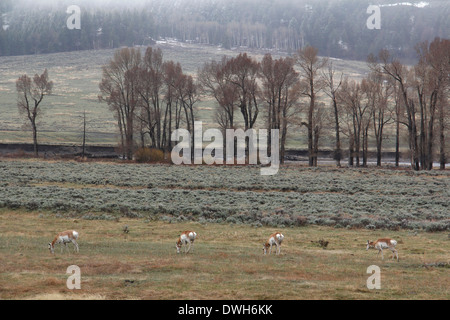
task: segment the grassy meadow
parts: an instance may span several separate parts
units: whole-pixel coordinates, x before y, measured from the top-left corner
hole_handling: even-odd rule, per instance
[[[116,161],[93,162],[5,159],[0,158],[0,299],[229,299],[233,300],[256,299],[449,299],[450,227],[450,171],[415,172],[408,170],[354,168],[340,169],[323,165],[316,168],[308,168],[298,164],[283,165],[275,176],[261,176],[259,166],[177,166],[165,164],[140,164]],[[40,144],[81,144],[82,114],[86,109],[88,125],[87,145],[117,145],[117,125],[106,104],[98,102],[98,85],[102,76],[101,67],[112,58],[115,50],[101,50],[18,57],[0,57],[0,143],[31,143],[31,133],[25,129],[17,111],[15,81],[23,74],[33,75],[47,68],[54,85],[53,94],[45,99],[38,137]],[[240,51],[173,43],[160,45],[165,59],[180,62],[185,72],[195,75],[204,62],[237,55]],[[69,229],[79,231],[80,253],[55,251],[55,256],[49,253],[47,245],[57,233]],[[399,262],[390,260],[392,254],[387,251],[383,262],[374,250],[366,251],[366,241],[390,236],[398,241]],[[180,233],[191,228],[199,234],[192,253],[176,255],[175,243]],[[360,78],[368,71],[365,62],[334,60],[337,70],[353,78]],[[275,230],[285,234],[281,255],[262,255],[262,244]],[[211,126],[215,103],[205,96],[197,106],[197,120],[203,121],[205,129]],[[366,285],[367,269],[371,264],[381,267],[381,290],[369,290]],[[67,269],[72,264],[81,268],[81,290],[66,289]],[[306,145],[305,128],[292,128],[286,148],[301,149]],[[320,146],[325,149],[333,145],[332,131],[325,131]],[[260,60],[265,52],[248,52]],[[387,139],[384,147],[389,151],[394,141]],[[319,240],[329,241],[325,250],[318,244]],[[179,295],[182,290],[190,290],[191,296]],[[129,235],[122,232],[125,225],[130,229]]]
[[[259,168],[248,166],[193,166],[147,165],[113,162],[96,163],[91,162],[25,160],[0,160],[0,299],[259,299],[450,299],[450,260],[449,171],[413,172],[409,170],[313,168],[289,165],[282,166],[277,176],[265,177],[259,175]],[[54,256],[49,253],[47,245],[57,233],[72,228],[79,232],[80,253],[62,252],[56,247]],[[390,236],[398,241],[399,262],[391,260],[392,254],[386,249],[384,262],[375,250],[366,251],[366,241]],[[175,243],[180,233],[186,230],[194,230],[198,233],[193,252],[176,255]],[[275,230],[285,234],[281,255],[262,255],[262,244]],[[81,290],[72,291],[66,288],[67,268],[75,264],[81,269]],[[369,276],[366,271],[372,264],[381,268],[381,290],[369,290],[365,284]],[[329,241],[325,250],[318,244],[319,240]],[[180,295],[181,290],[190,290],[191,296]],[[126,235],[122,229],[127,225],[130,232]]]
[[[450,299],[450,279],[448,265],[450,258],[450,241],[445,233],[425,233],[413,234],[407,231],[392,232],[372,231],[362,229],[346,230],[317,226],[299,227],[280,230],[286,236],[280,255],[262,255],[262,244],[274,228],[255,228],[247,225],[203,224],[193,222],[173,223],[121,218],[117,221],[92,221],[68,219],[56,219],[50,215],[34,212],[2,210],[0,216],[0,299],[218,299],[222,300],[273,299]],[[55,248],[55,255],[50,255],[46,245],[59,230],[74,228],[81,234],[79,240],[80,252],[61,253],[59,248]],[[399,262],[390,260],[392,254],[385,252],[384,262],[373,250],[365,251],[366,240],[392,235],[398,240]],[[183,230],[195,230],[198,234],[193,251],[188,254],[176,254],[175,241]],[[69,265],[78,265],[81,271],[81,290],[69,290],[66,286],[67,277],[66,270]],[[378,265],[381,270],[381,290],[369,290],[365,284],[369,275],[365,272],[370,265]],[[321,239],[329,241],[328,247],[323,249],[315,242]],[[121,228],[127,224],[131,233],[124,235]],[[191,296],[179,295],[182,290],[189,290]],[[438,266],[444,262],[447,266]]]

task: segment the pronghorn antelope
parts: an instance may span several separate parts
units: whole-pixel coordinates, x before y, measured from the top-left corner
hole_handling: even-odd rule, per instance
[[[51,253],[54,254],[54,250],[55,244],[61,244],[61,251],[62,253],[65,246],[67,249],[67,243],[73,243],[75,247],[76,252],[79,252],[79,247],[76,241],[77,240],[79,235],[77,231],[73,230],[68,230],[57,234],[52,242],[48,244],[48,247]]]
[[[195,237],[196,239],[197,233],[193,231],[186,231],[181,234],[176,243],[177,254],[178,253],[180,253],[181,248],[184,243],[185,247],[184,252],[187,253],[190,251],[192,245],[193,248]]]
[[[267,249],[269,249],[269,254],[271,253],[272,247],[274,244],[276,247],[276,253],[277,255],[281,253],[281,244],[284,238],[284,235],[278,232],[271,234],[268,240],[263,245],[263,253],[265,254],[267,253]]]
[[[397,261],[399,261],[398,253],[395,247],[397,245],[397,241],[393,239],[387,238],[382,238],[384,239],[379,239],[375,242],[367,241],[367,246],[366,250],[369,250],[369,248],[374,248],[378,250],[377,257],[381,251],[382,258],[384,261],[383,249],[388,249],[392,251],[393,255],[392,259],[397,258]]]

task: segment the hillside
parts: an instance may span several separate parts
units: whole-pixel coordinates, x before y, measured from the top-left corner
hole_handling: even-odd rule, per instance
[[[219,45],[225,48],[243,47],[261,49],[274,49],[286,52],[292,52],[306,45],[317,47],[322,55],[340,58],[364,60],[371,53],[375,54],[382,48],[393,49],[400,58],[415,59],[415,46],[418,42],[431,41],[436,37],[448,38],[450,27],[448,1],[438,0],[415,2],[398,2],[390,0],[377,1],[381,17],[381,30],[369,30],[365,25],[369,18],[368,7],[374,3],[368,0],[342,0],[338,1],[320,0],[263,0],[185,0],[177,1],[155,0],[139,0],[131,2],[98,0],[94,1],[77,1],[81,11],[80,19],[83,27],[79,30],[69,30],[65,24],[70,15],[66,11],[73,1],[43,0],[39,1],[21,0],[3,0],[0,6],[0,56],[64,52],[79,50],[118,48],[122,46],[147,45],[162,38],[175,38],[185,42],[201,44]]]
[[[54,83],[53,94],[47,98],[43,107],[44,114],[40,120],[39,141],[43,144],[80,144],[82,140],[83,111],[86,110],[87,126],[87,143],[91,145],[117,145],[117,123],[107,105],[98,101],[99,85],[102,75],[101,67],[113,57],[115,49],[106,49],[41,55],[10,57],[0,57],[0,143],[31,143],[31,132],[23,130],[23,122],[19,115],[16,103],[17,96],[14,82],[23,74],[33,75],[41,72],[47,67],[51,79]],[[220,60],[223,55],[232,56],[238,55],[241,50],[229,50],[213,46],[188,44],[177,42],[162,42],[154,46],[163,49],[164,59],[180,62],[184,71],[195,76],[198,68],[202,66],[205,61]],[[333,63],[338,72],[342,72],[350,77],[361,78],[367,71],[367,66],[364,62],[334,59]],[[198,104],[198,110],[197,119],[203,121],[206,127],[211,121],[215,103],[205,96]],[[299,133],[292,137],[288,147],[294,148],[303,147],[306,139],[303,134]],[[248,53],[259,60],[268,51],[260,50],[253,50]],[[283,54],[271,52],[275,56]]]

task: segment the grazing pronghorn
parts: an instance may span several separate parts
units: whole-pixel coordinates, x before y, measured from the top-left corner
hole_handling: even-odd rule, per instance
[[[176,243],[177,254],[178,253],[180,253],[180,249],[184,243],[185,247],[184,252],[187,253],[190,251],[192,245],[193,248],[195,237],[196,239],[197,233],[193,231],[186,231],[181,234]],[[188,245],[188,249],[187,247]]]
[[[79,235],[77,231],[73,230],[68,230],[57,234],[52,242],[48,244],[48,247],[51,253],[54,254],[54,250],[55,244],[61,244],[61,251],[62,253],[65,246],[67,249],[67,243],[73,243],[75,247],[76,252],[79,252],[79,247],[76,241],[77,240]]]
[[[276,253],[277,255],[281,253],[281,244],[284,238],[284,235],[278,232],[271,234],[268,240],[263,245],[263,253],[265,254],[267,253],[267,249],[269,249],[269,254],[271,253],[272,247],[274,244],[276,247]]]
[[[397,245],[397,241],[393,239],[387,238],[382,238],[384,239],[379,239],[375,242],[367,241],[367,246],[366,250],[369,250],[369,248],[374,248],[378,250],[377,257],[381,251],[382,258],[384,261],[383,249],[388,249],[392,251],[393,255],[392,259],[397,258],[397,261],[399,261],[398,253],[395,247]]]

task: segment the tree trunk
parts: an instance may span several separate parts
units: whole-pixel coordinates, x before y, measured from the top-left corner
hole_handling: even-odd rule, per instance
[[[120,147],[121,149],[122,157],[124,160],[126,155],[125,150],[125,140],[123,128],[122,123],[122,119],[120,110],[119,109],[117,110],[118,114],[118,123],[120,135],[121,143]]]
[[[335,119],[335,131],[336,141],[334,157],[335,158],[337,167],[341,167],[341,161],[342,155],[340,137],[340,136],[339,115],[336,98],[333,94],[333,103]]]
[[[127,119],[126,139],[127,158],[128,160],[132,160],[133,159],[134,147],[134,137],[133,128],[134,128],[133,124],[133,120],[131,117],[127,117],[130,119]]]
[[[440,170],[445,170],[446,165],[445,146],[445,133],[444,108],[443,101],[441,101],[440,110],[439,120],[440,136]]]
[[[33,137],[34,155],[37,159],[38,155],[38,150],[37,133],[37,128],[35,123],[33,121],[32,125]]]
[[[423,96],[419,93],[418,96],[419,96],[420,114],[420,130],[419,143],[420,165],[421,170],[425,170],[428,166],[426,152],[426,146],[427,142],[426,141],[425,116],[425,112],[423,103],[422,98],[423,100]]]
[[[396,144],[395,155],[395,166],[398,167],[399,167],[400,154],[400,149],[399,151],[400,145],[400,127],[399,114],[397,111],[396,128],[396,141],[395,146]]]
[[[428,133],[426,149],[426,162],[427,166],[426,169],[428,170],[432,170],[433,168],[433,149],[434,129],[434,117],[435,116],[431,115],[429,121]]]
[[[319,139],[320,129],[318,125],[316,125],[315,128],[314,132],[313,151],[313,166],[316,167],[317,167],[318,163],[318,149]]]
[[[349,155],[348,164],[349,166],[353,166],[354,164],[354,138],[352,134],[350,134],[349,141]]]
[[[83,133],[82,150],[82,157],[84,160],[85,155],[85,151],[86,135],[86,114],[84,111],[83,116]]]
[[[314,128],[313,119],[314,103],[315,103],[314,99],[314,95],[312,93],[311,98],[310,105],[308,115],[308,145],[309,165],[310,167],[314,166],[314,142],[313,144],[314,136]]]
[[[418,171],[420,170],[420,158],[419,154],[418,145],[417,129],[415,117],[416,117],[415,112],[415,110],[414,101],[410,100],[407,109],[409,108],[408,117],[409,127],[408,125],[411,156],[411,166],[413,170]]]
[[[368,149],[368,126],[365,128],[363,128],[363,147],[362,145],[363,151],[363,167],[367,167]]]

